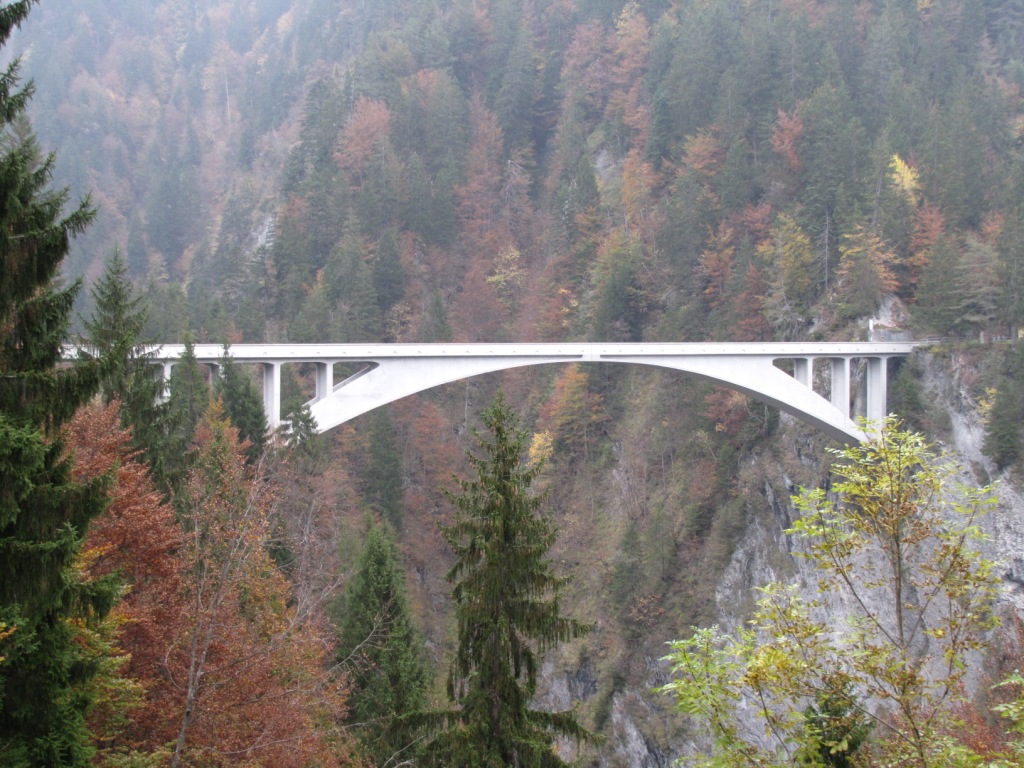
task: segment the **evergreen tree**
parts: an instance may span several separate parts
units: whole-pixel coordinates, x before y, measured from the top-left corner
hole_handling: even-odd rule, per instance
[[[283,431],[285,444],[290,452],[289,460],[294,461],[302,472],[312,475],[321,473],[325,466],[327,455],[327,447],[322,435],[317,432],[317,423],[311,412],[309,404],[293,400],[284,409],[285,414],[281,430]]]
[[[184,352],[180,361],[174,365],[170,378],[170,396],[167,403],[168,436],[160,450],[161,458],[157,465],[161,469],[157,478],[168,492],[176,489],[189,468],[189,453],[193,446],[196,428],[209,407],[210,393],[204,374],[195,356],[194,347],[191,337],[187,337]]]
[[[62,289],[57,283],[59,266],[70,250],[70,238],[83,232],[95,214],[87,198],[65,216],[68,190],[48,190],[56,158],[42,153],[24,117],[32,86],[20,88],[17,60],[0,73],[0,285],[0,477],[0,623],[10,635],[0,643],[4,663],[0,667],[0,766],[89,766],[92,754],[84,719],[91,697],[84,689],[97,668],[75,641],[75,624],[106,614],[117,593],[108,579],[86,585],[74,566],[89,522],[105,508],[104,482],[75,483],[71,475],[71,462],[65,451],[62,429],[75,411],[97,391],[102,366],[93,360],[70,368],[58,367],[79,282]],[[0,46],[26,18],[34,2],[28,0],[0,5]]]
[[[245,373],[229,354],[229,347],[225,344],[225,352],[219,362],[220,370],[214,390],[217,397],[221,399],[225,412],[232,424],[238,429],[241,440],[249,442],[245,450],[247,462],[251,464],[257,461],[265,449],[268,425],[261,396],[252,380]]]
[[[1010,214],[999,236],[997,248],[1000,261],[999,272],[1001,285],[1000,296],[1000,319],[1007,325],[1011,336],[1016,336],[1018,330],[1024,323],[1024,208],[1018,207]]]
[[[376,525],[370,531],[360,558],[357,571],[347,588],[339,637],[338,660],[351,670],[348,722],[357,726],[361,742],[375,765],[396,764],[408,750],[413,740],[400,721],[402,716],[422,710],[426,702],[428,677],[422,654],[422,639],[413,625],[407,599],[404,577],[397,549],[385,525]]]
[[[369,466],[367,472],[366,498],[368,503],[397,529],[400,528],[403,509],[403,478],[402,465],[393,424],[385,409],[377,409],[372,413],[369,435]]]
[[[190,446],[197,426],[208,408],[209,402],[209,391],[204,374],[196,357],[193,340],[189,336],[185,342],[185,347],[180,361],[173,367],[170,379],[170,397],[169,401],[172,419],[185,447]]]
[[[132,285],[127,276],[127,267],[121,252],[115,249],[106,264],[103,275],[89,290],[96,306],[91,318],[84,319],[86,355],[110,360],[111,365],[101,384],[101,392],[105,403],[109,404],[115,397],[123,397],[129,388],[129,382],[134,372],[133,360],[141,353],[139,340],[148,318],[142,298],[134,295]]]
[[[378,304],[381,311],[385,312],[402,298],[404,294],[404,277],[400,257],[398,241],[393,230],[389,229],[379,240],[376,258],[373,263],[372,280]]]
[[[529,708],[537,687],[538,652],[587,633],[589,627],[562,615],[558,593],[566,580],[555,575],[546,555],[557,537],[553,524],[541,510],[543,498],[530,490],[542,464],[524,464],[528,438],[501,394],[481,415],[489,436],[477,435],[480,455],[468,455],[476,479],[460,481],[460,492],[446,494],[456,507],[456,522],[442,530],[457,559],[448,574],[456,606],[458,647],[448,678],[448,696],[457,709],[447,714],[444,728],[427,747],[426,764],[465,768],[519,766],[544,767],[567,765],[552,750],[557,736],[589,741],[593,736],[579,724],[572,712],[550,713]]]
[[[1024,427],[1024,395],[1020,387],[1021,376],[1024,375],[1024,344],[1016,343],[1007,357],[1004,376],[1000,383],[988,417],[984,446],[985,452],[1002,468],[1012,465],[1018,461],[1024,448],[1022,444],[1022,427]]]
[[[143,228],[138,215],[130,218],[126,246],[126,259],[128,272],[133,276],[140,279],[145,278],[149,270],[148,257],[148,251],[146,246]]]
[[[159,478],[162,472],[161,448],[166,438],[167,428],[167,406],[159,401],[164,385],[142,342],[149,315],[145,299],[136,294],[128,275],[128,266],[120,251],[115,249],[106,265],[103,275],[90,289],[96,309],[91,317],[84,319],[86,354],[108,361],[108,367],[100,386],[104,402],[109,403],[116,398],[121,401],[120,413],[123,426],[131,427],[135,446],[142,450]]]
[[[443,297],[439,290],[435,290],[431,295],[421,333],[421,342],[450,342],[453,336],[453,332]]]
[[[928,262],[922,272],[912,316],[925,330],[942,334],[948,334],[956,324],[959,313],[958,267],[960,255],[957,245],[949,237],[941,236],[929,254]]]

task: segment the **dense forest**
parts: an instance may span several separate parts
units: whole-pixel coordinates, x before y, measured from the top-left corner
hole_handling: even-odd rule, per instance
[[[2,51],[35,86],[24,114],[5,123],[4,151],[34,133],[43,152],[54,150],[53,185],[86,202],[62,271],[67,284],[81,276],[69,333],[93,344],[97,401],[53,421],[72,482],[108,495],[107,508],[75,523],[80,551],[69,564],[91,600],[66,598],[83,683],[70,687],[86,713],[75,757],[107,765],[397,765],[429,723],[453,722],[445,679],[460,639],[461,608],[450,584],[459,558],[457,489],[474,473],[482,413],[500,392],[528,436],[518,444],[556,529],[549,548],[562,608],[579,625],[539,657],[530,696],[542,710],[576,712],[582,764],[663,766],[693,750],[694,728],[655,687],[669,683],[666,642],[723,619],[721,581],[749,532],[767,517],[785,518],[796,489],[829,485],[826,438],[739,393],[680,375],[612,365],[526,368],[443,386],[316,436],[302,405],[313,390],[313,370],[284,366],[284,398],[292,430],[267,439],[255,372],[225,361],[216,377],[189,359],[177,366],[165,399],[137,353],[142,342],[854,341],[880,325],[938,339],[943,346],[891,370],[890,407],[934,439],[951,442],[953,419],[927,390],[935,361],[958,368],[965,401],[988,419],[973,479],[1012,482],[1024,456],[1024,353],[1015,341],[1024,322],[1024,0],[1010,0],[41,0]],[[792,569],[788,544],[768,556],[772,581]],[[0,604],[0,658],[18,637]],[[992,726],[991,745],[1010,738]]]

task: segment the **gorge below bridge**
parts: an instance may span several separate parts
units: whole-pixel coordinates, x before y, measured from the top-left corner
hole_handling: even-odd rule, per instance
[[[309,405],[319,432],[325,432],[364,413],[404,397],[444,384],[478,375],[524,366],[557,363],[624,363],[659,367],[689,373],[732,389],[793,415],[842,443],[862,442],[869,438],[855,416],[862,415],[869,423],[886,417],[888,360],[908,356],[920,342],[815,343],[578,343],[554,344],[505,343],[483,344],[238,344],[225,348],[215,344],[194,344],[195,358],[201,363],[215,368],[226,353],[237,362],[261,367],[263,400],[269,426],[275,430],[281,423],[281,367],[286,364],[304,364],[315,367],[316,391]],[[171,368],[184,355],[184,344],[168,344],[148,350],[150,362],[163,365],[165,381],[170,379]],[[358,369],[336,382],[335,367],[341,364]],[[850,391],[854,379],[860,382],[857,393]],[[860,404],[862,413],[854,415],[854,401]]]

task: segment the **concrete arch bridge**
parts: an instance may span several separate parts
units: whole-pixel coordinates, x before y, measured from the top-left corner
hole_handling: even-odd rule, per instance
[[[238,363],[255,364],[262,368],[263,401],[271,429],[281,424],[281,365],[306,363],[316,367],[316,393],[309,406],[321,433],[377,407],[436,386],[477,375],[523,366],[555,363],[598,362],[646,365],[686,372],[733,389],[795,416],[844,444],[868,439],[852,414],[851,381],[856,365],[863,365],[863,416],[872,421],[886,416],[888,360],[908,356],[919,342],[849,343],[618,343],[527,344],[523,343],[470,344],[240,344],[229,347],[228,354]],[[168,344],[151,350],[151,362],[163,365],[165,380],[169,379],[171,368],[184,354],[184,345]],[[199,344],[193,348],[199,362],[215,368],[225,353],[221,345]],[[343,363],[360,369],[335,382],[335,366]]]

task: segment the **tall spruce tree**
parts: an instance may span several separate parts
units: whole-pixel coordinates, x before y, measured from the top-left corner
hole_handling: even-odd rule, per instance
[[[107,367],[100,388],[104,402],[120,399],[122,425],[131,428],[135,446],[142,450],[158,479],[164,474],[162,449],[168,433],[168,408],[160,398],[164,385],[157,367],[148,360],[153,354],[146,349],[143,339],[149,315],[145,298],[137,293],[128,275],[128,266],[120,250],[115,250],[107,262],[102,277],[89,289],[95,304],[93,315],[83,321],[86,350],[82,355],[106,361]]]
[[[71,367],[58,366],[79,282],[65,288],[58,285],[58,270],[70,247],[70,238],[83,232],[95,214],[87,198],[65,215],[69,192],[49,190],[56,158],[40,150],[24,115],[33,86],[20,87],[17,60],[0,73],[0,275],[0,365],[0,623],[14,632],[0,643],[0,656],[6,657],[0,668],[0,765],[15,768],[26,766],[87,766],[92,754],[84,719],[89,700],[84,687],[96,668],[75,642],[75,623],[107,612],[117,592],[109,582],[85,584],[74,567],[89,521],[105,508],[104,482],[77,484],[72,479],[61,430],[76,410],[97,391],[102,367],[96,360]],[[0,45],[6,44],[13,31],[28,16],[33,0],[0,5]]]
[[[401,529],[403,510],[403,483],[402,464],[393,423],[386,409],[377,409],[371,415],[365,497],[370,506],[389,522],[396,530]]]
[[[245,452],[248,464],[254,464],[265,450],[268,428],[268,424],[261,396],[253,382],[229,354],[229,346],[225,345],[224,354],[219,362],[220,371],[215,383],[214,392],[221,400],[226,414],[232,423],[238,430],[241,439],[248,442]]]
[[[182,357],[173,367],[169,382],[170,394],[167,404],[168,431],[166,440],[160,450],[161,458],[159,464],[161,471],[157,477],[165,491],[173,493],[184,479],[190,465],[190,453],[193,448],[196,430],[210,404],[210,390],[202,368],[195,355],[194,345],[191,336],[187,336]]]
[[[422,640],[412,623],[399,555],[391,535],[384,525],[376,525],[370,531],[360,558],[357,571],[347,589],[339,634],[338,658],[350,671],[352,690],[349,697],[348,722],[356,727],[360,740],[373,764],[382,766],[400,764],[411,753],[415,739],[401,717],[421,710],[425,707],[428,678],[422,651]]]
[[[459,493],[447,493],[456,508],[456,520],[442,531],[457,558],[448,575],[456,605],[458,648],[449,673],[448,696],[457,709],[446,714],[444,727],[427,747],[424,764],[467,768],[544,767],[568,765],[552,749],[557,736],[589,741],[593,735],[578,723],[572,711],[556,713],[535,710],[529,705],[536,691],[539,652],[587,633],[589,627],[562,615],[559,593],[566,580],[556,575],[546,555],[556,539],[555,527],[542,510],[543,497],[530,491],[541,464],[526,464],[527,435],[501,394],[481,415],[488,435],[476,434],[479,452],[468,457],[476,479],[459,481]]]

